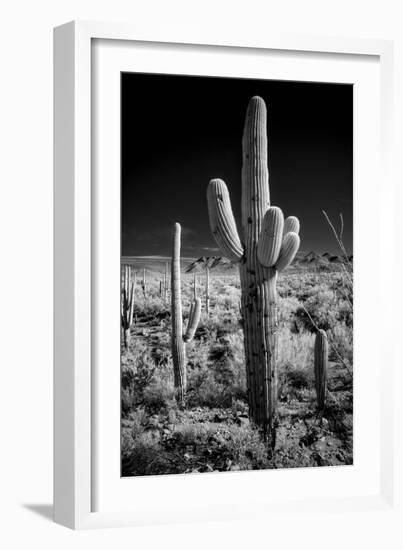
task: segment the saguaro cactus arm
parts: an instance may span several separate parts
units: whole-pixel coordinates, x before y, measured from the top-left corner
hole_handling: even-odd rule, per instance
[[[300,228],[300,223],[297,217],[293,216],[290,216],[285,219],[284,226],[284,235],[290,232],[294,233],[299,234]]]
[[[183,339],[184,339],[184,342],[190,342],[193,338],[195,334],[197,327],[199,323],[201,312],[201,300],[202,299],[198,298],[192,302],[187,329]]]
[[[294,258],[299,248],[300,244],[300,239],[297,233],[289,232],[284,237],[279,256],[277,261],[275,267],[278,271],[282,271],[290,265]]]
[[[279,256],[283,237],[283,229],[284,221],[283,214],[280,208],[276,207],[272,207],[267,210],[263,220],[261,233],[259,238],[257,252],[258,258],[261,264],[266,267],[270,267],[274,266]]]
[[[212,179],[208,185],[207,196],[210,225],[214,237],[222,253],[229,259],[234,262],[240,261],[243,255],[243,247],[240,241],[235,221],[233,214],[228,190],[226,185],[222,179]]]

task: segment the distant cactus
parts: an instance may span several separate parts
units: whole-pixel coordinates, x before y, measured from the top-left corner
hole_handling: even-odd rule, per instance
[[[209,257],[203,256],[193,262],[187,267],[186,272],[189,273],[197,271],[204,269],[205,273],[205,310],[208,318],[210,311],[210,271],[215,268],[230,263],[226,258],[219,257],[213,256]]]
[[[199,298],[195,299],[191,306],[186,334],[183,334],[182,304],[181,299],[180,247],[181,243],[181,227],[179,223],[176,223],[173,228],[172,260],[171,267],[171,301],[172,335],[171,340],[174,374],[174,383],[178,402],[183,405],[185,403],[186,387],[186,364],[185,343],[192,340],[196,331],[200,318],[201,306],[201,302]]]
[[[168,262],[165,263],[164,283],[164,301],[166,302],[168,298],[168,289],[169,283],[168,266]]]
[[[127,349],[130,343],[130,329],[133,322],[134,302],[134,296],[136,280],[136,272],[131,283],[131,266],[124,266],[124,272],[123,285],[121,299],[121,321],[124,347]]]
[[[215,239],[223,254],[231,261],[239,262],[242,294],[242,310],[249,407],[250,416],[257,425],[261,427],[265,436],[270,439],[270,444],[274,446],[277,409],[277,376],[276,357],[278,322],[276,281],[278,272],[286,268],[294,258],[299,246],[299,222],[295,217],[288,218],[285,222],[280,208],[270,206],[267,158],[266,109],[264,101],[259,97],[253,97],[250,101],[247,110],[242,143],[243,153],[242,180],[242,238],[239,237],[226,184],[220,179],[211,180],[208,187],[207,197],[211,230]]]
[[[328,360],[328,341],[326,333],[324,330],[318,330],[315,338],[314,359],[315,385],[319,410],[323,410],[326,404],[327,382]]]

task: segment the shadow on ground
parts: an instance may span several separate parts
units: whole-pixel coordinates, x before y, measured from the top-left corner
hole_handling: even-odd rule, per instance
[[[23,507],[28,510],[46,519],[46,520],[53,521],[53,505],[51,504],[23,504]]]

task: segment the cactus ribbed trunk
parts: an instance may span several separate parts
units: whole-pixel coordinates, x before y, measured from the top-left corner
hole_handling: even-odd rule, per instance
[[[276,269],[264,267],[258,260],[257,247],[264,217],[270,205],[267,160],[266,111],[262,106],[260,101],[250,101],[246,117],[243,138],[242,195],[242,223],[244,242],[244,257],[240,266],[242,294],[242,311],[244,322],[245,353],[248,384],[250,415],[257,425],[262,426],[265,435],[271,436],[275,425],[275,416],[277,396],[276,352],[277,324]]]
[[[174,383],[177,394],[178,402],[183,403],[185,398],[186,388],[185,350],[183,338],[182,310],[181,295],[180,253],[181,231],[181,227],[177,222],[174,226],[172,248],[171,279],[171,304],[172,326],[172,350],[174,373]]]

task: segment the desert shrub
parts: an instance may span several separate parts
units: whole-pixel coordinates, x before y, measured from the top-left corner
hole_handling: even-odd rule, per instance
[[[247,406],[246,400],[237,399],[233,399],[231,409],[234,415],[235,414],[239,413],[247,416],[248,412],[248,404]]]
[[[172,381],[168,381],[154,376],[147,387],[143,390],[143,404],[146,409],[151,412],[157,411],[163,408],[169,409],[175,406],[174,389]]]
[[[229,459],[233,462],[233,469],[239,468],[241,470],[250,470],[268,468],[270,465],[267,454],[267,449],[260,436],[258,431],[249,426],[241,427],[231,427],[227,433],[222,434],[221,444],[227,454]]]
[[[132,411],[129,416],[130,422],[130,431],[132,439],[136,439],[143,433],[148,422],[148,416],[146,412],[144,407],[138,407]]]
[[[268,467],[267,450],[260,437],[259,432],[248,423],[241,426],[232,423],[202,422],[195,423],[187,416],[191,413],[185,411],[180,413],[179,421],[168,435],[161,436],[161,431],[147,428],[147,418],[143,408],[137,414],[132,416],[133,424],[132,431],[124,430],[122,434],[122,475],[143,475],[191,472],[241,470],[259,469]]]
[[[153,377],[156,366],[150,355],[149,351],[144,344],[138,346],[139,354],[129,353],[122,357],[121,374],[121,398],[122,412],[125,417],[132,409],[143,401],[144,390],[145,391]]]
[[[229,390],[221,384],[216,382],[213,370],[206,364],[202,366],[188,371],[188,380],[187,403],[190,407],[202,406],[213,407],[228,407],[231,403],[231,396]]]
[[[133,447],[133,437],[129,431],[127,430],[122,430],[121,437],[121,456],[122,458],[131,456],[130,455]]]
[[[351,326],[348,326],[344,323],[339,323],[330,330],[328,335],[330,343],[329,354],[329,358],[331,361],[340,362],[341,358],[350,368],[353,364],[353,331]]]
[[[214,290],[218,293],[214,296],[214,303],[215,307],[221,310],[233,311],[235,313],[237,309],[239,314],[239,304],[241,297],[241,293],[240,288],[237,288],[225,282],[220,288]]]
[[[316,293],[306,299],[303,307],[298,308],[295,314],[296,318],[304,328],[313,332],[316,330],[315,325],[321,329],[327,331],[338,324],[342,322],[351,327],[353,321],[351,304],[348,301],[339,299],[336,300],[333,292],[329,290],[319,289]]]
[[[207,342],[195,343],[189,350],[188,387],[188,403],[194,406],[201,405],[211,407],[230,407],[233,399],[246,397],[246,377],[244,365],[244,356],[241,332],[239,328],[235,334],[229,334],[211,343]]]
[[[260,436],[259,432],[249,424],[244,426],[240,426],[233,424],[220,424],[207,422],[200,424],[186,423],[176,426],[170,445],[177,449],[191,449],[193,454],[198,461],[202,457],[211,470],[221,471],[230,470],[250,470],[268,467],[267,449]]]
[[[214,380],[214,376],[207,374],[202,380],[198,379],[199,384],[193,387],[193,392],[190,397],[189,403],[194,406],[206,406],[212,408],[216,407],[227,408],[231,406],[232,400],[232,395],[228,388],[222,384],[218,383]]]
[[[198,340],[194,339],[186,345],[186,353],[187,365],[188,373],[198,369],[202,369],[207,366],[210,346],[210,343],[206,340]]]
[[[122,473],[123,476],[136,476],[153,475],[175,473],[179,473],[174,463],[170,460],[170,456],[161,446],[159,441],[152,432],[145,432],[130,443],[125,442],[125,448],[121,455]]]
[[[311,367],[313,355],[314,334],[304,330],[300,333],[297,334],[293,333],[289,327],[283,327],[279,330],[278,337],[278,365],[280,370],[288,366],[292,366],[294,368],[307,369]]]
[[[288,382],[293,388],[297,389],[301,389],[309,387],[312,381],[307,370],[305,369],[298,368],[288,371]]]
[[[234,309],[229,310],[214,310],[208,318],[202,315],[196,335],[198,337],[210,341],[210,342],[238,331],[240,327],[240,318],[239,311]]]
[[[307,394],[313,394],[314,382],[313,365],[311,369],[307,368],[302,368],[299,366],[293,367],[292,365],[288,365],[279,372],[278,381],[278,395],[280,402],[288,402],[294,399],[300,401],[301,399],[305,400]]]
[[[170,315],[170,311],[166,303],[158,296],[154,298],[149,297],[145,300],[141,300],[136,302],[135,303],[134,313],[138,320],[146,318],[149,326],[156,326],[161,325],[165,322],[169,322]]]
[[[294,296],[287,296],[289,297],[279,299],[279,323],[284,325],[291,326],[295,320],[295,314],[298,309],[301,305],[298,299]]]

